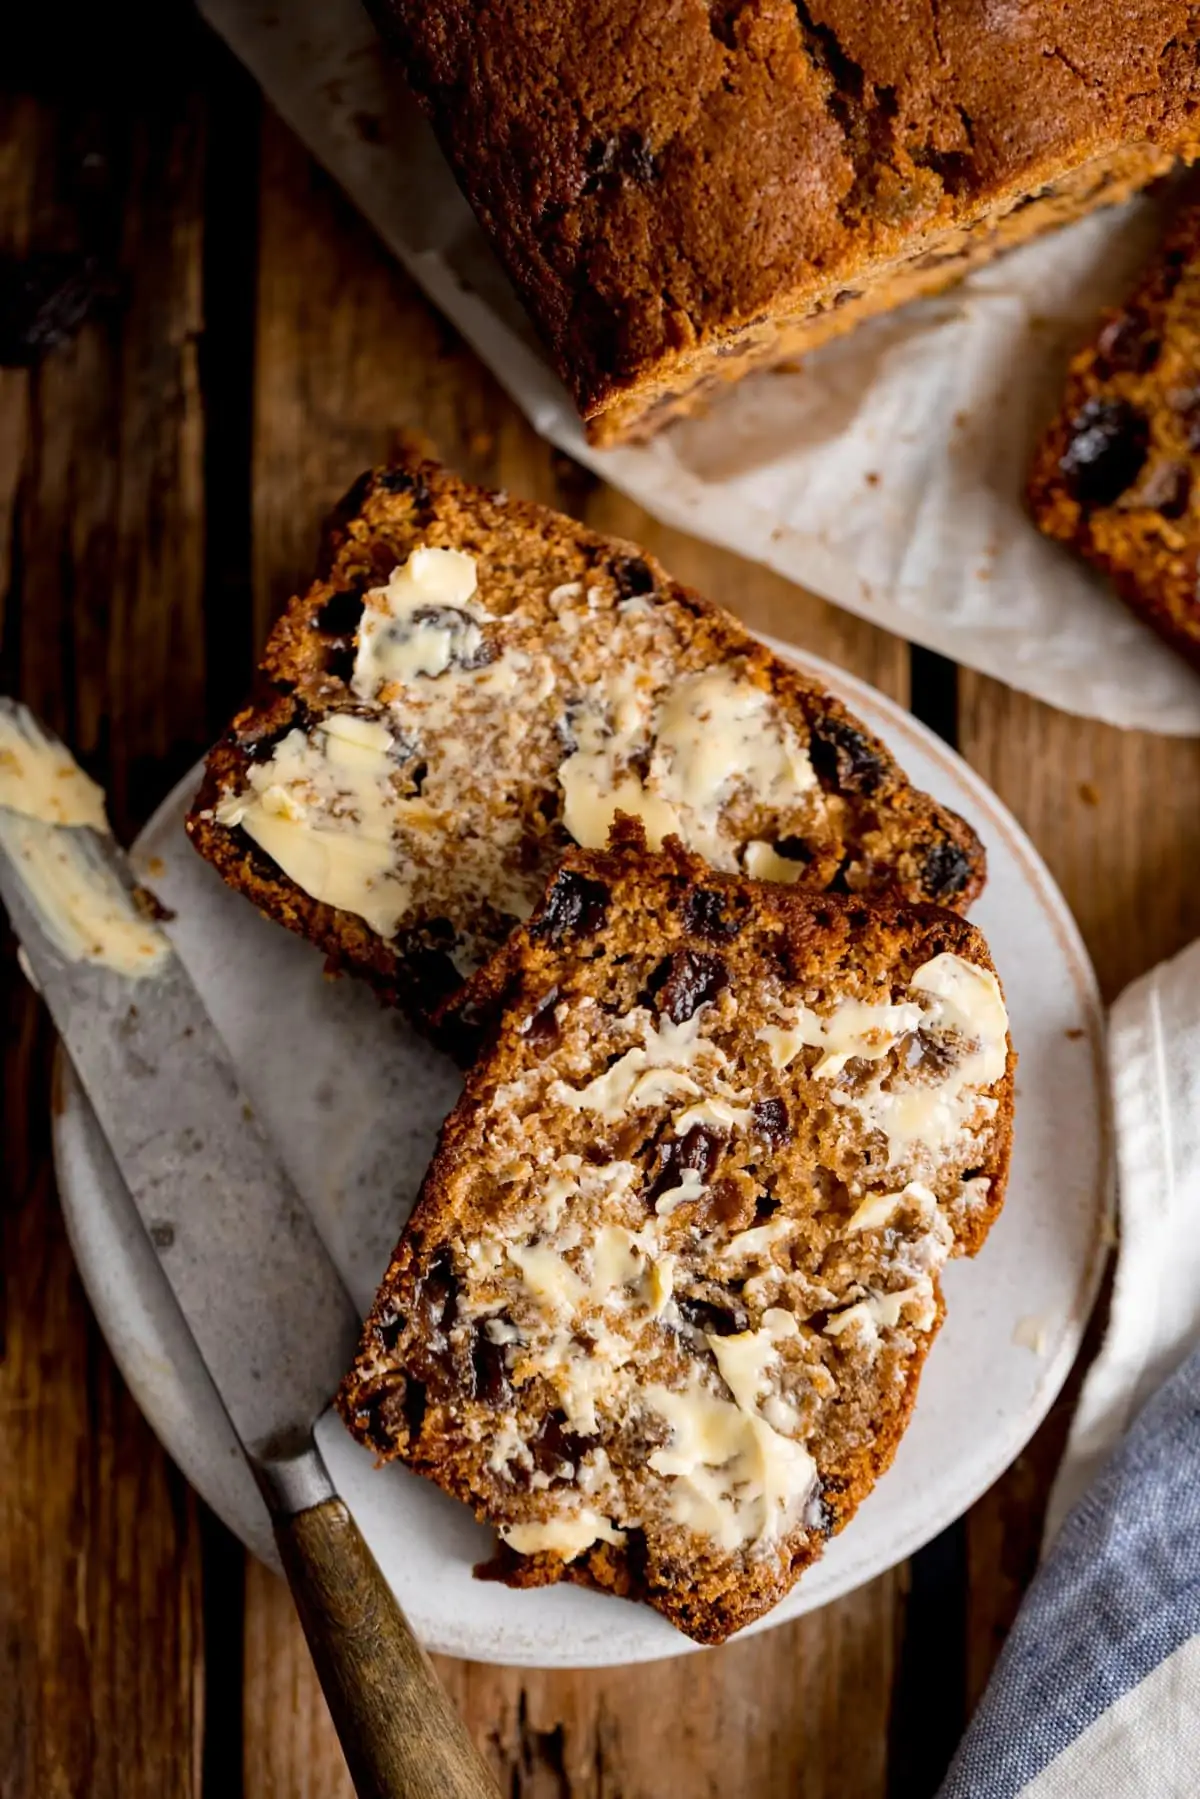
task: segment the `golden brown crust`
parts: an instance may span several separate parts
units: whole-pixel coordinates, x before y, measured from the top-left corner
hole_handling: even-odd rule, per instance
[[[1027,493],[1034,517],[1043,533],[1068,544],[1109,577],[1132,609],[1200,669],[1200,279],[1200,205],[1193,199],[1173,222],[1160,249],[1124,306],[1104,314],[1095,338],[1071,362],[1063,405],[1038,448]]]
[[[1018,8],[984,4],[897,8],[854,0],[687,0],[595,0],[570,7],[456,0],[371,0],[371,9],[400,55],[461,184],[600,442],[645,433],[731,373],[801,351],[851,320],[952,279],[1008,242],[1124,194],[1198,149],[1197,15],[1180,0],[1135,0],[1116,17],[1107,0],[1028,0]]]
[[[433,1032],[469,1050],[474,995],[446,953],[443,917],[418,900],[392,940],[385,940],[352,913],[323,904],[298,888],[238,827],[219,823],[214,810],[223,793],[239,790],[255,762],[293,726],[307,728],[331,713],[359,707],[347,684],[362,593],[383,583],[419,544],[457,547],[475,556],[481,585],[507,617],[519,615],[544,630],[556,627],[546,596],[561,585],[587,581],[616,612],[626,591],[668,618],[692,668],[736,664],[740,675],[777,699],[817,770],[825,813],[820,828],[804,847],[803,883],[889,887],[911,898],[934,898],[964,910],[984,884],[986,857],[966,822],[910,786],[887,749],[840,704],[747,634],[731,616],[671,580],[652,556],[543,508],[471,487],[434,463],[411,456],[356,483],[327,529],[318,579],[287,610],[267,642],[256,697],[214,749],[186,826],[194,846],[263,912],[320,945],[334,966],[356,970]],[[544,766],[504,801],[521,816],[519,855],[535,894],[570,841],[563,827],[552,743]],[[469,921],[488,952],[502,942],[512,919],[496,910]],[[474,902],[464,893],[455,926],[461,928]],[[448,838],[443,861],[452,868],[456,845]],[[564,693],[551,702],[566,714],[572,697]]]
[[[778,1602],[888,1468],[914,1405],[921,1367],[944,1314],[937,1269],[941,1255],[976,1253],[1002,1205],[1010,1155],[1015,1057],[1009,1045],[981,1122],[922,1168],[938,1210],[892,1216],[886,1232],[848,1222],[863,1198],[905,1179],[871,1136],[857,1138],[814,1074],[815,1050],[783,1069],[761,1049],[760,1028],[796,1002],[852,996],[894,1004],[914,974],[942,955],[992,969],[985,943],[973,926],[941,908],[809,894],[717,874],[671,842],[664,856],[648,857],[638,826],[626,823],[608,854],[568,853],[539,909],[490,964],[481,979],[500,1014],[495,1034],[443,1129],[434,1161],[366,1324],[358,1360],[337,1403],[350,1430],[384,1460],[399,1457],[503,1530],[552,1517],[566,1496],[609,1508],[611,1520],[639,1518],[621,1542],[596,1541],[575,1556],[504,1547],[486,1573],[524,1587],[567,1578],[647,1600],[696,1641],[718,1643]],[[785,1337],[819,1483],[812,1506],[767,1548],[721,1549],[671,1525],[660,1490],[639,1483],[657,1443],[638,1406],[647,1381],[714,1380],[712,1342],[691,1328],[748,1331],[780,1319],[769,1307],[790,1307],[800,1326]],[[672,1300],[638,1340],[643,1383],[581,1437],[544,1369],[521,1361],[529,1313],[489,1282],[511,1244],[593,1244],[605,1226],[647,1235],[671,1258]],[[725,1054],[730,1085],[753,1099],[753,1123],[708,1130],[702,1143],[674,1134],[670,1099],[633,1113],[563,1111],[563,1083],[575,1091],[613,1065],[630,1018],[644,1034],[651,1014],[682,1028],[690,1017]],[[865,1291],[903,1292],[907,1306],[924,1280],[929,1312],[864,1345],[825,1326]],[[741,1231],[786,1219],[795,1245],[726,1273]],[[562,1212],[540,1208],[574,1151],[582,1154],[580,1189]],[[685,1166],[704,1167],[702,1191],[685,1203],[655,1201]],[[598,1444],[619,1478],[606,1500],[582,1472]],[[495,1450],[515,1421],[520,1448],[498,1463]],[[896,1069],[911,1066],[911,1051],[896,1047]],[[635,1170],[626,1190],[613,1171]],[[600,1184],[587,1199],[588,1170]]]

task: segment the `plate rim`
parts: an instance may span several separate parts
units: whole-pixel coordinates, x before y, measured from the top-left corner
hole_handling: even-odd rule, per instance
[[[782,1616],[779,1606],[735,1636],[740,1642],[840,1600],[912,1556],[966,1513],[1021,1453],[1048,1414],[1076,1360],[1110,1252],[1108,1225],[1115,1208],[1116,1164],[1111,1103],[1104,1054],[1106,1016],[1098,981],[1077,922],[1041,854],[1012,812],[964,758],[895,698],[820,656],[762,632],[751,634],[806,676],[817,679],[838,698],[884,716],[888,744],[903,767],[903,745],[912,744],[947,776],[1013,853],[1050,926],[1076,990],[1090,1040],[1092,1085],[1098,1104],[1097,1186],[1092,1205],[1092,1228],[1086,1263],[1080,1269],[1073,1306],[1063,1317],[1057,1351],[1044,1362],[1027,1404],[1001,1435],[993,1455],[973,1462],[969,1476],[944,1484],[942,1503],[908,1530],[889,1539],[884,1561],[876,1554],[852,1560],[840,1570],[839,1589],[803,1605],[804,1582],[797,1590],[801,1603]],[[140,1379],[133,1354],[125,1355],[113,1340],[118,1334],[89,1256],[83,1253],[74,1211],[88,1200],[73,1185],[69,1171],[74,1137],[83,1144],[90,1107],[60,1043],[55,1052],[51,1138],[57,1188],[76,1268],[102,1335],[136,1404],[162,1446],[203,1500],[244,1547],[260,1557],[271,1540],[252,1541],[229,1495],[216,1492],[216,1469],[210,1456],[201,1468],[194,1453],[180,1454],[163,1410]],[[515,1656],[454,1630],[448,1637],[425,1631],[426,1644],[433,1652],[503,1665],[556,1668],[637,1665],[700,1649],[683,1638],[613,1661]],[[136,858],[146,840],[196,788],[201,761],[172,784],[137,834],[129,853]]]

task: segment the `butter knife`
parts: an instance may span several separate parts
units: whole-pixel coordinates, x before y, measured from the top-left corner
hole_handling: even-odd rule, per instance
[[[313,1429],[353,1356],[358,1316],[309,1216],[244,1096],[227,1049],[105,822],[102,795],[62,746],[25,708],[0,695],[0,895],[21,947],[21,963],[47,1005],[268,1506],[281,1558],[359,1799],[496,1799],[497,1789],[333,1483],[313,1439]]]

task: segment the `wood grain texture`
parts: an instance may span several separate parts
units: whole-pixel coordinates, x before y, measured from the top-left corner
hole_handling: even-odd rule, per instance
[[[885,1791],[887,1730],[898,1575],[893,1573],[809,1620],[749,1640],[643,1667],[555,1674],[434,1658],[434,1663],[504,1791],[521,1799],[706,1799],[823,1798],[874,1799]],[[275,1576],[255,1564],[247,1573],[245,1791],[271,1799],[350,1799],[353,1791],[287,1589]]]
[[[0,685],[25,697],[74,742],[112,793],[117,824],[128,830],[203,736],[203,498],[200,480],[201,409],[195,381],[204,101],[184,78],[160,104],[133,103],[119,31],[90,30],[67,9],[6,34],[5,75],[13,84],[0,106],[0,252],[55,256],[89,287],[88,317],[29,365],[0,373]],[[149,1799],[200,1793],[203,1665],[198,1507],[130,1400],[90,1318],[54,1199],[49,1153],[51,1031],[20,975],[7,937],[0,967],[2,1082],[3,1341],[0,1345],[0,1790],[7,1799]],[[144,50],[178,61],[193,33],[175,25],[138,36]],[[19,87],[26,72],[43,84],[38,93]]]
[[[1063,890],[1093,959],[1105,1000],[1110,1002],[1129,981],[1193,939],[1200,930],[1200,806],[1200,740],[1159,737],[1123,731],[1071,716],[967,670],[960,677],[960,736],[963,752],[1029,832]]]
[[[344,1502],[331,1497],[294,1515],[275,1517],[276,1540],[313,1661],[359,1799],[499,1799],[498,1789],[426,1654],[413,1633]]]

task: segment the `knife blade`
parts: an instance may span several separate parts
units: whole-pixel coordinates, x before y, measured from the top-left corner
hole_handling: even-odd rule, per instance
[[[309,1426],[328,1403],[352,1355],[359,1321],[338,1274],[240,1086],[230,1058],[185,969],[161,933],[136,912],[135,884],[118,847],[89,828],[54,825],[5,812],[0,815],[0,891],[27,961],[122,1172],[126,1186],[243,1445],[254,1460],[270,1460],[275,1445]],[[130,973],[92,954],[71,959],[48,917],[43,881],[49,868],[74,884],[102,892],[113,920],[127,907],[128,937],[140,936],[145,945],[146,970]]]
[[[25,708],[0,695],[0,896],[12,922],[26,971],[44,999],[122,1173],[127,1189],[270,1508],[281,1555],[357,1788],[362,1795],[495,1795],[496,1789],[334,1487],[311,1435],[352,1356],[359,1320],[340,1277],[282,1163],[244,1095],[227,1048],[107,826],[97,791],[64,748]]]

